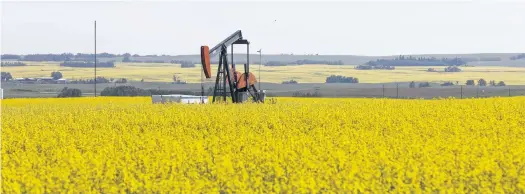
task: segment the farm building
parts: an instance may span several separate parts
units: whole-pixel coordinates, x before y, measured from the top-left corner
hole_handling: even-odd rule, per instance
[[[33,78],[15,78],[14,81],[18,83],[33,84],[37,82],[37,79]]]
[[[61,78],[63,79],[60,79],[56,80],[56,83],[59,84],[67,84],[67,79]]]
[[[37,83],[46,84],[52,84],[57,82],[52,78],[54,77],[39,77],[41,78],[37,78]]]
[[[152,103],[156,104],[159,103],[163,103],[161,104],[168,103],[174,103],[193,104],[199,104],[204,103],[204,104],[208,103],[208,98],[207,96],[203,96],[183,95],[174,94],[172,95],[152,95]]]

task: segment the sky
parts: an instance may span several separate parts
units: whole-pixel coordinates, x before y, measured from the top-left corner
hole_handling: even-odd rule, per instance
[[[171,55],[198,54],[201,45],[208,45],[212,47],[237,30],[242,30],[243,36],[251,42],[250,48],[252,53],[259,49],[265,54],[291,53],[296,54],[351,55],[381,56],[385,55],[414,54],[508,53],[525,52],[525,1],[352,1],[348,2],[336,1],[290,1],[286,2],[266,1],[248,1],[244,2],[226,1],[191,2],[187,1],[101,1],[91,2],[71,1],[45,2],[47,1],[29,2],[5,1],[1,3],[1,54],[58,53],[92,53],[94,49],[94,21],[97,20],[97,52],[144,54],[166,54]],[[244,47],[238,46],[236,51],[244,51]]]

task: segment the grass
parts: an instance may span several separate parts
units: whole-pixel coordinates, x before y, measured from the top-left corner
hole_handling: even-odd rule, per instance
[[[300,83],[324,83],[326,78],[331,75],[340,75],[360,78],[359,79],[361,83],[407,82],[414,81],[419,82],[423,81],[438,82],[450,81],[454,82],[458,81],[463,84],[470,79],[477,80],[481,78],[488,80],[504,81],[508,84],[513,85],[525,85],[525,68],[519,67],[482,66],[474,67],[462,67],[463,72],[450,73],[438,72],[425,72],[429,67],[399,67],[395,70],[355,70],[353,65],[336,66],[328,65],[304,65],[302,66],[269,67],[261,66],[261,76],[263,82],[267,82],[280,83],[292,79],[296,80]],[[201,70],[200,66],[193,68],[180,68],[180,65],[175,64],[141,63],[117,63],[115,68],[100,68],[96,71],[98,76],[102,76],[116,78],[126,78],[134,80],[139,80],[143,79],[149,82],[170,82],[174,73],[186,81],[192,83],[198,83],[201,79]],[[26,62],[29,66],[17,67],[3,67],[2,71],[10,72],[15,77],[38,77],[49,76],[52,71],[59,71],[63,72],[65,78],[71,79],[90,78],[93,76],[93,68],[83,68],[61,67],[55,62]],[[258,65],[252,65],[250,69],[258,76]],[[215,76],[217,66],[212,66],[212,75]],[[433,67],[441,71],[445,67]],[[207,81],[214,82],[213,78]]]

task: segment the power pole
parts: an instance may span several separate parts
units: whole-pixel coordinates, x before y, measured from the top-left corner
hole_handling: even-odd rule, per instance
[[[463,99],[463,86],[461,86],[461,99]]]
[[[382,88],[382,93],[384,99],[385,96],[385,86],[383,83]]]
[[[96,86],[97,82],[96,83],[97,73],[97,64],[96,53],[97,55],[96,46],[96,19],[94,22],[94,96],[97,97],[97,90]]]
[[[259,51],[257,51],[260,55],[260,59],[259,70],[258,74],[260,75],[258,75],[259,79],[259,85],[258,83],[259,90],[263,90],[261,88],[261,75],[260,77],[262,62],[262,49],[259,49]]]
[[[399,83],[397,83],[396,90],[396,95],[397,97],[395,98],[399,98]]]

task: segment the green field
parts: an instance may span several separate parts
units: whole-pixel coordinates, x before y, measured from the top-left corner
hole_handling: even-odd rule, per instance
[[[357,77],[361,83],[407,82],[412,81],[420,82],[424,81],[435,82],[451,81],[455,83],[457,81],[462,84],[467,80],[472,79],[477,80],[481,78],[488,80],[505,81],[506,84],[513,85],[525,85],[525,67],[482,66],[472,67],[462,67],[463,72],[447,73],[443,72],[427,72],[428,67],[397,67],[396,70],[355,70],[353,65],[333,66],[335,65],[303,65],[299,66],[290,66],[272,67],[262,66],[260,74],[263,82],[280,83],[283,81],[294,79],[301,83],[324,83],[327,76],[334,75]],[[201,70],[200,66],[193,68],[181,68],[180,65],[165,63],[117,63],[115,68],[99,68],[97,72],[97,76],[102,76],[110,78],[127,78],[133,80],[139,80],[143,79],[148,82],[171,82],[174,73],[182,79],[190,83],[199,83],[201,79]],[[61,71],[66,79],[92,78],[93,74],[93,68],[87,68],[60,67],[58,62],[25,62],[29,66],[13,67],[2,67],[2,71],[11,73],[15,78],[22,77],[49,77],[52,71]],[[259,65],[252,65],[251,70],[258,76]],[[214,78],[216,66],[213,66],[212,74]],[[435,67],[438,71],[442,71],[443,67]],[[207,80],[208,83],[215,80]]]

